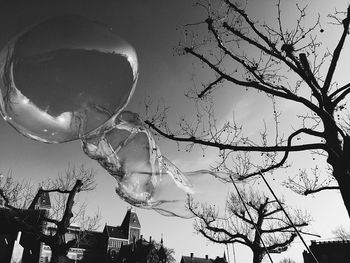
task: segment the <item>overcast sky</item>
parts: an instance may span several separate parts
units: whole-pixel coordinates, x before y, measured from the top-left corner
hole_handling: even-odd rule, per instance
[[[192,86],[191,76],[194,71],[191,58],[177,56],[173,50],[183,37],[181,30],[175,30],[185,23],[198,21],[203,13],[198,9],[192,8],[190,0],[135,0],[95,1],[2,1],[0,11],[0,47],[4,46],[7,41],[30,25],[40,22],[53,16],[68,14],[76,14],[100,21],[110,26],[131,44],[137,52],[139,63],[139,77],[135,93],[127,108],[136,112],[144,111],[143,102],[145,97],[150,96],[155,103],[162,101],[171,106],[170,111],[173,116],[185,114],[192,109],[184,94],[186,89]],[[11,170],[14,176],[19,179],[23,178],[38,182],[47,177],[54,177],[65,170],[69,166],[83,164],[94,169],[97,173],[97,190],[86,197],[91,211],[99,209],[103,217],[102,224],[119,225],[129,205],[119,199],[114,190],[114,179],[94,161],[90,159],[82,152],[80,142],[76,141],[62,144],[51,145],[33,141],[19,134],[4,121],[0,120],[0,172],[5,173]],[[192,252],[203,257],[207,254],[211,257],[222,256],[225,248],[221,246],[215,246],[199,236],[193,235],[192,220],[164,217],[153,211],[137,209],[142,228],[142,234],[147,237],[151,234],[154,239],[159,240],[162,232],[166,246],[175,249],[177,259]],[[301,198],[273,184],[279,192],[286,194],[294,204],[303,203],[307,209],[313,208],[312,215],[315,225],[312,229],[319,231],[323,238],[330,238],[332,229],[339,225],[349,224],[340,196],[336,193],[318,195],[314,198]],[[163,153],[185,171],[193,169],[207,169],[210,162],[210,155],[205,158],[199,150],[191,154],[177,150],[176,144],[161,140],[160,146]],[[247,111],[251,105],[259,105],[265,110],[263,105],[256,104],[258,99],[247,100],[239,94],[230,98],[224,95],[219,96],[223,112],[227,111],[227,117],[233,111],[243,111],[237,118],[254,123],[257,117]],[[269,17],[274,6],[271,0],[254,0],[257,6],[250,10],[262,17]],[[330,4],[326,1],[318,1],[310,7],[311,16],[320,12],[323,16],[334,9],[327,10]],[[284,255],[275,257],[277,259],[289,256],[301,261],[303,249],[298,239],[297,245]],[[246,262],[250,257],[249,250],[236,246],[237,262]],[[347,1],[338,0],[338,7],[345,8]],[[326,33],[330,25],[324,24]],[[289,3],[285,10],[294,6]],[[327,209],[327,219],[324,213]]]

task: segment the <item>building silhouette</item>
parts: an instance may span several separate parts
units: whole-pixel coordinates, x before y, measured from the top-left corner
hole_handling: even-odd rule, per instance
[[[149,241],[145,240],[141,234],[141,225],[136,212],[129,207],[120,226],[114,226],[106,224],[101,232],[97,231],[83,231],[77,226],[71,225],[65,234],[65,242],[75,239],[78,240],[77,245],[69,249],[67,256],[67,262],[93,263],[97,262],[102,263],[135,263],[159,262],[166,262],[166,252],[163,246],[163,237],[160,243],[155,242],[150,237]],[[38,227],[44,234],[48,235],[53,234],[56,230],[56,226],[43,220],[48,216],[51,205],[50,195],[46,192],[39,194],[39,190],[34,200],[37,200],[36,204],[32,204],[33,209],[24,210],[19,212],[21,220],[31,225]],[[4,203],[0,201],[0,233],[0,262],[5,263],[10,262],[14,242],[17,236],[18,231],[16,223],[11,221],[11,210],[3,206]],[[51,256],[51,250],[49,246],[30,235],[23,233],[20,243],[24,248],[22,263],[45,263],[50,262]]]
[[[163,246],[163,240],[162,238],[160,244],[158,244],[150,238],[149,241],[145,240],[141,235],[137,241],[136,236],[133,240],[133,242],[127,245],[122,245],[116,259],[116,262],[133,263],[137,262],[138,263],[143,263],[154,262],[165,263],[167,259],[166,249]]]
[[[204,258],[200,257],[196,257],[195,258],[194,253],[190,253],[190,256],[182,256],[180,263],[227,263],[225,252],[223,257],[217,257],[214,259],[210,259],[206,254]]]
[[[69,227],[68,231],[65,235],[66,242],[73,239],[79,239],[78,246],[70,248],[68,253],[68,257],[73,260],[78,260],[83,263],[86,262],[117,262],[117,257],[121,248],[130,244],[140,239],[141,226],[137,214],[129,208],[126,213],[120,226],[105,225],[102,232],[94,231],[81,231],[80,227],[74,226]],[[42,263],[49,262],[51,255],[51,250],[49,246],[42,244],[42,249],[40,261]],[[46,229],[46,232],[55,231],[55,228],[51,226]]]
[[[19,222],[35,227],[40,231],[44,231],[46,227],[46,223],[44,219],[47,215],[50,205],[50,201],[46,196],[39,197],[35,210],[19,209],[15,212],[9,209],[4,206],[5,202],[1,197],[0,200],[0,261],[5,263],[10,262],[15,239],[16,239],[17,235],[20,230],[19,226]],[[37,238],[29,233],[22,233],[21,237],[20,244],[24,248],[22,260],[23,263],[38,263],[40,256],[42,244]]]
[[[82,263],[93,263],[97,262],[116,263],[122,262],[126,263],[131,262],[146,263],[149,255],[157,256],[160,262],[166,262],[166,255],[163,246],[163,239],[159,247],[155,246],[153,241],[146,241],[141,234],[141,226],[137,213],[130,208],[127,210],[121,225],[115,226],[105,224],[102,232],[94,231],[82,231],[78,226],[71,226],[65,235],[65,242],[74,239],[79,240],[78,245],[70,249],[67,256],[73,261],[78,260]],[[44,263],[49,262],[51,255],[51,250],[49,246],[42,244],[40,258],[40,263]],[[46,209],[49,209],[50,199],[48,193],[40,199],[38,208],[43,209],[44,204]],[[55,231],[54,227],[46,226],[45,232]]]
[[[309,248],[314,255],[317,259],[319,263],[346,263],[350,262],[350,240],[338,240],[336,241],[322,241],[324,242],[311,241]],[[306,251],[303,252],[304,263],[316,263],[312,255]]]
[[[107,246],[107,250],[114,258],[118,252],[123,245],[131,244],[135,238],[137,241],[140,237],[141,227],[137,214],[129,209],[128,209],[126,214],[121,225],[119,226],[111,226],[106,224],[103,231],[104,235],[106,236],[108,240]]]

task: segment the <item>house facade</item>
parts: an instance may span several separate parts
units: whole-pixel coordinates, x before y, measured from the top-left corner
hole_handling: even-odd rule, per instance
[[[122,246],[126,246],[132,243],[136,239],[137,241],[140,237],[141,227],[137,214],[130,209],[128,209],[120,226],[105,225],[102,232],[92,231],[84,231],[83,233],[79,227],[71,226],[65,236],[66,242],[75,238],[80,240],[77,247],[70,248],[67,257],[73,260],[78,260],[82,263],[87,262],[116,262],[118,254]],[[51,250],[49,246],[42,244],[40,263],[50,262],[51,254]],[[43,230],[48,232],[56,230],[52,227],[49,227]]]
[[[160,243],[154,242],[150,237],[149,241],[145,240],[141,234],[141,225],[138,217],[135,211],[130,208],[126,212],[121,224],[116,226],[106,224],[101,232],[97,231],[83,231],[77,226],[71,225],[65,235],[65,243],[76,238],[78,241],[77,245],[69,249],[67,256],[67,262],[93,263],[97,262],[102,263],[117,263],[121,262],[128,263],[148,263],[151,257],[155,257],[159,260],[151,262],[166,262],[166,251],[163,245],[163,238]],[[23,210],[23,220],[29,224],[40,227],[41,231],[47,235],[54,234],[56,230],[56,226],[51,223],[47,223],[44,219],[48,214],[51,207],[50,194],[45,192],[37,198],[37,203],[32,207],[35,209]],[[0,262],[10,262],[14,242],[18,232],[17,225],[13,222],[9,216],[12,212],[7,208],[2,206],[0,209],[0,221],[2,228],[0,228],[0,252],[1,258]],[[20,243],[24,248],[23,259],[22,263],[48,263],[51,259],[51,248],[32,236],[22,233],[22,237]]]
[[[103,230],[103,233],[106,237],[107,242],[106,249],[111,258],[115,259],[120,250],[123,245],[127,245],[132,243],[136,238],[136,240],[140,239],[141,227],[138,217],[136,213],[130,209],[128,209],[124,218],[120,226],[111,226],[106,224]]]

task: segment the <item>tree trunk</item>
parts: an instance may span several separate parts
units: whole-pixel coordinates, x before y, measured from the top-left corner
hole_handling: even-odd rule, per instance
[[[253,263],[261,263],[262,260],[264,256],[264,252],[259,250],[255,250],[257,251],[253,251]]]
[[[333,175],[336,179],[338,183],[340,190],[341,195],[345,206],[347,210],[349,218],[350,218],[350,171],[347,169],[335,168],[333,171]]]
[[[332,166],[333,170],[332,176],[336,179],[339,186],[341,195],[350,219],[350,190],[349,192],[350,184],[350,160],[349,162],[350,154],[350,138],[348,135],[343,138],[343,142],[340,140],[338,132],[334,127],[334,125],[325,122],[326,143],[329,148],[327,162]]]
[[[58,246],[54,246],[52,247],[51,248],[52,253],[51,258],[51,263],[66,263],[68,262],[68,258],[66,257],[67,251],[62,249],[62,248]]]

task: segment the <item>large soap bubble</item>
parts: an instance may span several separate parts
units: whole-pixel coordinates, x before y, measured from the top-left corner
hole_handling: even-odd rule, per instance
[[[143,123],[137,114],[124,110],[134,91],[138,75],[138,67],[136,53],[130,45],[115,34],[105,25],[75,16],[67,16],[50,19],[30,28],[12,39],[0,52],[0,111],[5,120],[23,135],[38,141],[50,143],[58,143],[81,139],[84,152],[92,159],[97,160],[107,172],[117,180],[116,192],[122,199],[135,206],[155,210],[164,215],[192,217],[185,207],[188,195],[193,195],[202,201],[206,199],[213,201],[220,194],[226,194],[222,183],[214,178],[209,171],[201,171],[184,173],[165,157],[161,153],[150,131]],[[221,190],[216,192],[215,187]]]
[[[133,48],[125,41],[117,35],[106,25],[76,16],[65,16],[50,19],[28,29],[11,40],[2,50],[0,54],[0,110],[5,120],[23,135],[42,142],[57,143],[74,140],[91,132],[98,128],[102,129],[112,123],[114,118],[126,105],[134,90],[138,74],[138,67],[136,54]]]

